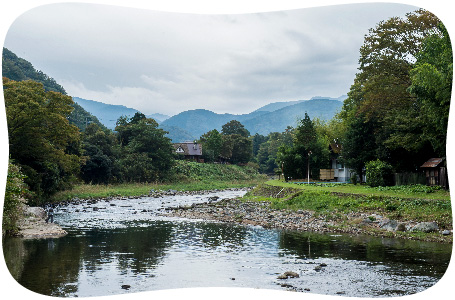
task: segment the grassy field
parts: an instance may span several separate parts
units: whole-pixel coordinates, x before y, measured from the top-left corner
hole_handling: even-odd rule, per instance
[[[445,200],[450,200],[450,195],[449,191],[436,187],[432,187],[420,185],[407,185],[403,186],[381,187],[373,188],[365,185],[361,185],[330,183],[311,184],[303,183],[294,183],[275,180],[266,181],[266,184],[274,186],[286,187],[311,191],[326,191],[338,193],[372,196],[382,196],[399,198],[404,199],[422,199]]]
[[[111,196],[135,196],[148,195],[151,190],[168,190],[170,189],[180,191],[194,191],[220,189],[235,188],[254,186],[264,181],[262,180],[243,180],[241,181],[218,181],[206,182],[202,181],[181,183],[158,184],[150,183],[130,183],[115,185],[103,185],[81,184],[75,186],[70,190],[60,192],[53,196],[50,202],[59,202],[69,200],[76,197],[81,199],[92,198],[103,198]]]
[[[278,209],[303,210],[310,210],[328,218],[340,218],[349,213],[362,212],[381,215],[394,220],[423,222],[436,221],[441,228],[452,229],[452,214],[450,196],[449,192],[441,189],[419,185],[371,188],[363,185],[316,184],[314,185],[289,183],[273,180],[265,183],[247,196],[248,200],[271,201],[274,208]],[[281,193],[280,197],[276,196]]]

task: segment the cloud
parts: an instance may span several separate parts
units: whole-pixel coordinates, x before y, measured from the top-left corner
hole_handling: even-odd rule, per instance
[[[409,6],[386,4],[352,5],[326,7],[266,13],[230,15],[204,15],[169,13],[116,7],[73,3],[49,5],[30,10],[22,15],[11,27],[5,42],[6,47],[33,63],[36,67],[57,80],[71,95],[112,104],[120,104],[135,108],[147,114],[158,112],[172,115],[188,109],[204,108],[220,113],[247,113],[273,101],[308,99],[316,95],[336,97],[347,93],[357,71],[358,51],[363,42],[363,35],[379,21],[414,9]]]

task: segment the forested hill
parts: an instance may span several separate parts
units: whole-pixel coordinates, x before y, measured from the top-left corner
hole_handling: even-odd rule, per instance
[[[61,93],[65,95],[67,94],[63,87],[57,83],[54,79],[50,77],[41,71],[35,69],[31,63],[24,59],[19,57],[14,53],[6,48],[3,48],[2,57],[2,76],[15,81],[32,80],[41,83],[46,91],[53,91]],[[77,126],[80,130],[84,130],[86,125],[90,123],[96,123],[102,128],[107,130],[107,128],[94,116],[76,103],[72,104],[74,109],[68,120]]]

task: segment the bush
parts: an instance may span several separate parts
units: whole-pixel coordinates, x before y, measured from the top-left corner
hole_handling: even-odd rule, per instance
[[[22,204],[25,203],[24,195],[27,191],[24,181],[25,176],[21,172],[19,167],[9,162],[8,169],[7,179],[5,191],[3,214],[2,225],[2,235],[7,234],[11,235],[17,232],[17,222],[20,216]]]
[[[372,187],[385,186],[389,186],[393,184],[393,179],[392,166],[389,164],[378,159],[375,161],[371,161],[366,164],[366,184]]]

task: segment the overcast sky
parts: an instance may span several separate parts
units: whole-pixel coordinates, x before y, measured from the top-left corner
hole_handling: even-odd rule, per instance
[[[265,13],[225,15],[182,14],[91,4],[66,4],[60,3],[35,8],[18,17],[7,33],[4,46],[32,63],[35,67],[52,77],[65,88],[69,95],[112,104],[120,104],[137,109],[146,114],[159,113],[174,115],[185,110],[200,108],[211,110],[218,113],[248,113],[271,102],[308,99],[314,96],[338,97],[348,92],[357,71],[359,52],[365,34],[380,21],[416,10],[415,6],[396,4],[355,4]]]

